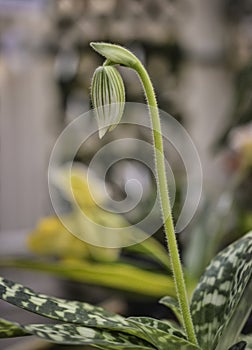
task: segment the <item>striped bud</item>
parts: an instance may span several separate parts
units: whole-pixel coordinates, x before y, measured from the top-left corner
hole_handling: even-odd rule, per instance
[[[123,114],[125,101],[125,91],[123,81],[120,74],[114,66],[101,66],[96,69],[93,76],[91,88],[91,97],[94,110],[98,124],[99,130],[99,137],[102,138],[107,131],[111,131],[117,126],[120,121]]]

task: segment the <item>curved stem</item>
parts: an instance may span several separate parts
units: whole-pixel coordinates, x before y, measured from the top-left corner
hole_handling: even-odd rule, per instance
[[[156,99],[153,87],[150,79],[144,67],[135,55],[128,50],[120,46],[107,43],[91,43],[91,47],[106,58],[104,65],[110,65],[119,64],[133,69],[137,72],[142,83],[147,100],[151,119],[154,145],[155,161],[157,176],[157,182],[160,199],[165,231],[169,250],[177,295],[183,319],[184,327],[187,334],[188,340],[197,346],[197,340],[195,334],[188,301],[187,296],[185,283],[178,248],[171,212],[165,166],[164,158],[163,143],[159,113]]]
[[[153,136],[156,168],[158,184],[158,189],[160,197],[162,213],[164,222],[164,227],[170,254],[171,262],[174,278],[176,290],[181,311],[185,330],[187,334],[188,340],[197,345],[197,340],[195,334],[189,306],[185,283],[179,253],[172,217],[169,196],[166,174],[164,158],[163,142],[158,107],[157,102],[152,84],[147,72],[139,60],[134,68],[138,74],[143,86],[149,108],[150,115],[151,119]]]

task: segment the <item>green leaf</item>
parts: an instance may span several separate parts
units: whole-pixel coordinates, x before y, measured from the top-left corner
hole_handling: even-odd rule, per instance
[[[221,350],[224,348],[228,348],[229,346],[237,341],[240,334],[251,312],[252,308],[251,298],[252,292],[252,280],[250,280],[247,285],[243,294],[228,323],[224,329],[219,340],[216,350]]]
[[[153,238],[154,237],[150,237],[138,244],[133,245],[123,248],[125,249],[132,252],[142,254],[150,257],[154,259],[163,266],[171,273],[171,266],[169,256],[166,249],[165,248],[158,240]]]
[[[196,334],[200,345],[204,350],[215,349],[218,344],[225,341],[226,347],[229,341],[220,337],[227,331],[227,327],[232,323],[232,317],[239,313],[239,308],[242,304],[242,297],[246,295],[246,291],[249,287],[249,282],[252,272],[252,231],[239,240],[235,242],[222,251],[213,259],[203,275],[193,295],[191,305],[192,316],[195,327]],[[247,307],[251,309],[251,301]],[[239,334],[235,334],[233,338],[237,338]],[[230,339],[231,343],[230,346],[235,342]],[[236,328],[240,331],[239,324]]]
[[[69,323],[81,324],[89,327],[104,328],[111,330],[119,331],[124,330],[128,332],[137,333],[137,328],[132,326],[124,317],[107,311],[100,307],[94,306],[90,304],[77,301],[69,301],[64,299],[52,297],[45,295],[36,293],[32,290],[19,284],[3,278],[0,278],[0,297],[7,302],[34,313],[53,319]]]
[[[6,260],[0,260],[0,266],[20,268],[45,272],[79,282],[84,282],[117,289],[130,292],[153,297],[160,297],[169,292],[171,296],[175,296],[175,289],[172,277],[144,270],[137,267],[121,263],[111,264],[113,263],[92,263],[84,261],[71,259],[67,259],[63,261],[51,263],[49,262],[44,262],[33,260],[10,259]]]
[[[118,342],[122,342],[119,347],[113,338],[113,344],[108,344],[109,347],[114,346],[124,349],[128,348],[145,349],[149,343],[153,345],[148,347],[163,350],[176,346],[176,349],[191,350],[198,349],[194,346],[186,341],[183,331],[166,322],[161,321],[146,317],[125,318],[89,304],[76,301],[69,301],[62,299],[35,293],[30,289],[6,279],[0,278],[0,295],[3,300],[32,312],[54,319],[65,322],[67,324],[59,325],[37,325],[19,326],[25,331],[46,339],[59,342],[63,344],[87,344],[104,345],[106,339],[112,339],[114,334]],[[89,337],[90,331],[94,338]],[[95,343],[91,342],[95,337]]]
[[[30,289],[0,277],[0,295],[3,300],[22,308],[37,314],[67,323],[57,325],[31,325],[23,326],[3,321],[3,336],[9,337],[14,330],[19,335],[23,335],[27,333],[33,334],[50,341],[62,344],[71,344],[76,345],[85,344],[89,344],[106,349],[157,349],[161,350],[172,349],[175,347],[179,350],[192,350],[199,349],[186,340],[183,331],[166,322],[161,321],[146,317],[125,318],[89,304],[76,301],[69,301],[62,299],[35,293]],[[7,331],[9,327],[9,334]]]
[[[151,350],[155,349],[148,342],[131,335],[125,334],[118,332],[109,332],[105,330],[100,329],[96,329],[85,327],[80,325],[68,324],[59,324],[53,325],[37,324],[35,325],[30,325],[22,327],[27,331],[32,334],[49,341],[60,344],[83,345],[96,345],[101,346],[105,349],[109,348],[124,349],[132,349]]]
[[[111,332],[105,330],[97,329],[71,324],[40,324],[22,325],[1,319],[0,322],[0,334],[2,338],[9,338],[14,336],[35,335],[48,341],[59,344],[83,345],[87,344],[104,349],[111,349],[115,348],[120,349],[137,349],[152,350],[154,349],[149,343],[134,336],[113,331]]]
[[[149,340],[149,336],[131,321],[119,315],[111,313],[99,307],[93,306],[89,304],[76,301],[69,301],[62,299],[35,293],[32,290],[14,282],[1,278],[0,281],[0,297],[4,300],[19,307],[46,317],[69,323],[78,324],[89,327],[115,331],[122,332],[133,335],[145,340]]]
[[[160,350],[167,350],[171,349],[182,350],[195,350],[199,348],[197,347],[186,340],[185,333],[180,329],[175,327],[170,323],[166,321],[165,322],[155,319],[148,317],[129,317],[128,320],[132,322],[144,332],[149,337],[146,339]]]
[[[180,310],[178,301],[176,299],[169,296],[166,296],[159,300],[160,305],[161,304],[164,305],[170,309],[172,310],[172,311],[175,315],[181,325],[183,325],[183,321],[182,316]]]
[[[23,330],[23,329],[19,324],[15,323],[2,319],[0,319],[0,338],[6,338],[17,337],[21,336],[28,335],[26,331]]]

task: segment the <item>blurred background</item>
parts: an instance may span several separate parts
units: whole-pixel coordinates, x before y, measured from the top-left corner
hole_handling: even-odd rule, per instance
[[[238,2],[225,0],[205,1],[153,1],[79,0],[72,1],[62,0],[55,1],[37,0],[0,0],[1,37],[0,77],[1,91],[1,131],[0,230],[26,229],[33,227],[38,219],[51,212],[46,175],[49,156],[57,136],[67,123],[90,108],[89,93],[90,81],[94,70],[101,61],[100,57],[89,48],[89,41],[102,40],[122,44],[133,50],[143,61],[150,73],[158,96],[160,107],[181,121],[195,142],[200,155],[204,173],[204,197],[214,196],[219,193],[238,165],[235,158],[226,154],[230,151],[239,151],[238,133],[230,133],[231,129],[241,124],[251,130],[251,49],[252,43],[251,2],[245,0]],[[134,75],[126,73],[127,101],[143,101],[141,90]]]
[[[1,93],[0,110],[0,249],[2,257],[27,253],[27,233],[33,230],[41,219],[53,213],[47,186],[47,171],[50,154],[59,134],[71,120],[90,109],[90,83],[94,70],[103,60],[89,48],[89,41],[107,41],[120,44],[132,50],[145,64],[154,84],[160,107],[181,122],[193,139],[200,156],[203,172],[203,192],[199,209],[193,221],[180,237],[184,264],[197,279],[211,257],[220,249],[252,228],[252,62],[252,5],[250,0],[186,0],[0,0],[0,89]],[[137,79],[132,72],[123,73],[127,91],[127,101],[145,102]],[[88,148],[86,153],[77,160],[84,163],[92,157],[92,151]],[[130,164],[125,164],[118,175],[131,172]],[[174,165],[174,173],[180,174],[180,166]],[[91,146],[94,151],[100,147],[98,139],[96,144]],[[144,179],[144,171],[138,168],[138,175]],[[156,237],[162,244],[162,232]],[[56,281],[49,280],[54,291]],[[179,195],[175,204],[175,217],[179,199]]]

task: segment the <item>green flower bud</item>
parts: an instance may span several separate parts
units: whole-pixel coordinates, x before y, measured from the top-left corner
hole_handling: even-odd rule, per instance
[[[117,69],[113,66],[101,66],[96,69],[93,76],[91,88],[91,97],[94,110],[98,124],[99,130],[99,137],[102,138],[107,131],[111,131],[117,126],[120,121],[123,114],[125,101],[125,91],[123,81]]]
[[[134,68],[135,66],[138,62],[138,60],[135,55],[128,50],[118,45],[107,43],[96,43],[92,42],[90,44],[93,49],[101,55],[105,57],[108,61],[113,63],[123,65],[127,67]]]

